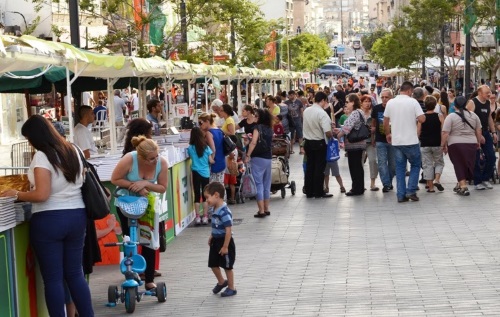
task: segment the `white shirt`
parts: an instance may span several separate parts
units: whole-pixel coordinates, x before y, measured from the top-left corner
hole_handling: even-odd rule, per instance
[[[134,111],[138,111],[139,109],[139,100],[137,94],[133,94],[132,97],[133,112]]]
[[[414,145],[419,143],[417,132],[417,117],[424,114],[417,100],[406,95],[398,95],[387,103],[384,113],[384,117],[390,118],[392,142],[392,145],[398,146],[409,145]]]
[[[87,91],[82,93],[82,104],[85,105],[91,106],[90,101],[91,98],[92,100],[92,97],[90,93],[90,92]]]
[[[43,168],[50,171],[51,175],[51,186],[49,198],[45,202],[37,203],[32,203],[32,213],[50,210],[86,208],[82,199],[81,188],[83,181],[82,174],[79,172],[75,183],[67,182],[61,170],[55,171],[54,167],[50,164],[44,152],[37,151],[34,156],[28,172],[28,178],[32,187],[35,187],[35,183],[34,172],[35,168]],[[80,167],[80,172],[82,169],[82,164],[79,156],[78,160]]]
[[[325,139],[325,133],[331,130],[331,120],[326,112],[320,105],[315,103],[311,106],[306,108],[303,113],[303,135],[305,139],[310,140],[318,140]]]
[[[97,154],[97,149],[95,145],[95,143],[93,139],[92,134],[88,128],[80,123],[79,123],[75,126],[74,133],[74,142],[82,151],[89,150],[91,155],[91,156]]]

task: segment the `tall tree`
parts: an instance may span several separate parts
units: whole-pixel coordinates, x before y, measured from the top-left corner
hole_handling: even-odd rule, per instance
[[[319,36],[307,33],[303,33],[296,36],[289,40],[289,47],[290,61],[296,71],[310,71],[314,70],[327,60],[332,55],[332,51],[324,39],[320,38]]]

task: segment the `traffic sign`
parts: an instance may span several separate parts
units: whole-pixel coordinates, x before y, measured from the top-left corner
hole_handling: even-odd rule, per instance
[[[346,54],[345,53],[345,46],[343,44],[339,44],[338,46],[337,44],[337,54],[340,55]]]

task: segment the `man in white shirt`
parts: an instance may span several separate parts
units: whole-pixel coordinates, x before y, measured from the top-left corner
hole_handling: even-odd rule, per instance
[[[74,133],[74,142],[83,152],[86,159],[90,158],[92,154],[93,155],[97,154],[97,149],[94,142],[91,131],[89,130],[88,126],[94,122],[94,114],[92,108],[89,106],[84,105],[79,108],[79,114],[80,122],[75,126]]]
[[[415,99],[411,98],[413,91],[413,87],[412,83],[407,81],[402,84],[400,90],[400,94],[387,103],[384,113],[384,129],[388,143],[391,143],[394,148],[396,164],[397,196],[399,202],[418,201],[419,199],[416,194],[418,187],[418,181],[421,164],[421,155],[417,130],[417,121],[421,123],[425,122],[425,116],[419,103]],[[411,164],[410,173],[407,186],[405,178],[407,161]]]
[[[323,188],[324,178],[324,173],[326,165],[326,146],[325,137],[330,138],[333,136],[331,126],[331,122],[330,118],[323,107],[328,103],[328,96],[323,92],[316,92],[313,105],[304,110],[303,115],[303,134],[305,141],[304,149],[307,156],[305,179],[305,190],[307,198],[330,198],[334,195],[325,193]]]
[[[127,108],[125,102],[122,98],[121,96],[121,92],[118,88],[114,91],[113,102],[114,100],[115,118],[115,125],[117,129],[118,134],[117,141],[119,144],[122,141],[125,135],[124,123],[123,120],[124,116],[124,112]]]

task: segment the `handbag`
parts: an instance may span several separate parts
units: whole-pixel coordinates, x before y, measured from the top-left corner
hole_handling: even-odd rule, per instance
[[[236,144],[233,141],[230,136],[226,135],[224,135],[223,142],[223,153],[225,156],[232,152],[236,148]]]
[[[358,114],[360,118],[361,124],[357,129],[353,128],[347,136],[347,140],[351,143],[355,143],[366,140],[370,137],[370,130],[367,126],[362,114],[358,111]]]
[[[339,144],[338,140],[334,138],[330,138],[328,141],[327,147],[326,160],[328,162],[335,162],[335,161],[339,160],[340,156]]]
[[[260,125],[257,125],[256,129],[258,130],[259,134],[256,144],[252,152],[252,155],[250,156],[255,156],[260,155],[270,150],[270,146],[267,145],[267,143],[263,137],[262,139],[262,130]]]
[[[88,219],[95,220],[103,219],[105,217],[110,213],[110,206],[104,186],[101,183],[94,168],[85,158],[80,148],[75,145],[77,151],[82,162],[83,168],[83,183],[81,188],[82,196],[86,210]]]

